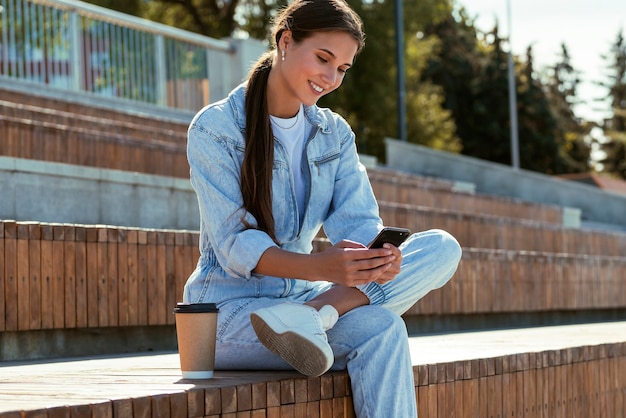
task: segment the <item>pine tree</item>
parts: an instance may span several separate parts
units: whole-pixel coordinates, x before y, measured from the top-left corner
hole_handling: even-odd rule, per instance
[[[626,179],[626,44],[623,34],[623,30],[620,30],[615,41],[610,50],[611,56],[605,57],[605,59],[610,61],[609,68],[610,72],[608,76],[609,80],[600,84],[609,90],[608,98],[611,104],[612,117],[604,122],[604,132],[609,141],[600,145],[601,150],[605,153],[605,157],[599,160],[602,168],[602,172]]]
[[[545,88],[552,112],[556,119],[556,125],[554,136],[559,147],[559,164],[554,166],[554,174],[585,172],[589,171],[591,147],[587,140],[589,133],[594,124],[583,121],[575,115],[573,107],[577,102],[577,89],[580,83],[579,72],[575,70],[571,63],[571,58],[564,42],[561,46],[561,53],[559,62],[549,68],[546,77]]]
[[[443,107],[450,112],[456,126],[456,134],[461,140],[461,153],[472,156],[472,147],[470,142],[474,132],[474,93],[472,89],[479,66],[480,57],[478,53],[476,40],[477,34],[472,22],[462,8],[459,12],[459,21],[450,13],[443,21],[430,23],[425,29],[425,39],[433,38],[438,39],[437,48],[433,49],[433,53],[428,56],[426,65],[420,77],[420,83],[431,83],[442,88],[444,96]]]

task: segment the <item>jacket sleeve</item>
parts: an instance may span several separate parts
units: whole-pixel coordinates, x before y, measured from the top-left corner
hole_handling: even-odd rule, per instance
[[[379,215],[379,209],[365,167],[360,163],[356,147],[355,136],[347,123],[339,117],[336,123],[336,130],[339,136],[340,146],[339,164],[335,176],[332,202],[328,216],[324,224],[324,230],[328,238],[333,244],[343,239],[359,242],[365,245],[369,243],[382,228],[382,221]]]
[[[269,248],[276,245],[269,235],[262,231],[246,228],[242,220],[246,221],[249,225],[257,225],[255,218],[248,212],[243,209],[243,201],[240,189],[240,169],[244,150],[237,146],[233,140],[204,128],[205,124],[191,124],[188,133],[187,155],[190,167],[190,179],[198,199],[202,227],[200,244],[202,248],[211,247],[214,251],[220,266],[231,276],[250,278],[253,270],[264,252]]]

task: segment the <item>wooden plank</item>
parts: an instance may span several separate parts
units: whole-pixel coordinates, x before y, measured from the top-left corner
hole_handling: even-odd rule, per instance
[[[188,417],[187,398],[187,394],[184,392],[180,392],[178,393],[174,393],[169,395],[170,401],[170,409],[172,418],[181,417]],[[121,417],[124,415],[118,415]]]
[[[431,384],[427,386],[427,391],[426,395],[428,399],[428,413],[425,415],[428,417],[438,417],[439,412],[438,403],[438,384]]]
[[[516,391],[516,408],[515,406],[516,413],[516,417],[523,417],[527,416],[528,412],[526,409],[525,395],[524,390],[524,383],[525,371],[517,371],[514,375],[516,382],[515,381]]]
[[[501,387],[502,405],[502,417],[509,417],[514,416],[514,393],[512,393],[514,390],[514,386],[512,389],[511,378],[511,373],[503,373],[501,377],[502,381]]]
[[[148,325],[148,256],[147,231],[142,229],[138,231],[138,235],[137,250],[138,254],[137,275],[137,321],[138,325]]]
[[[29,261],[29,244],[28,235],[29,237],[28,225],[23,223],[18,223],[17,226],[17,304],[17,320],[18,330],[28,330],[30,326],[30,284]]]
[[[150,400],[150,398],[146,397],[137,397],[133,399],[133,418],[152,418],[152,406]]]
[[[265,409],[267,405],[267,384],[264,382],[256,382],[251,385],[251,391],[252,409],[257,410]]]
[[[167,306],[167,262],[166,257],[165,232],[159,230],[156,234],[157,241],[156,244],[156,273],[154,278],[156,287],[156,297],[155,314],[156,324],[161,325],[168,323],[167,318],[168,316],[173,317],[173,315],[167,315],[168,307],[171,312],[172,306]]]
[[[548,365],[544,366],[543,373],[544,382],[543,385],[543,416],[546,418],[552,418],[558,415],[556,404],[557,397],[561,390],[561,381],[559,380],[560,376],[558,374],[558,365],[549,359]],[[539,392],[539,382],[537,382],[537,392]],[[540,379],[539,374],[537,374],[537,379]]]
[[[220,391],[221,401],[221,414],[228,413],[232,413],[237,412],[237,394],[236,387],[229,386],[231,387],[222,387]]]
[[[175,319],[172,310],[179,299],[176,291],[177,283],[175,260],[175,251],[174,234],[171,232],[167,232],[165,236],[164,257],[165,261],[164,266],[165,270],[165,274],[164,278],[165,282],[165,305],[164,307],[165,323],[171,325],[175,324]]]
[[[130,316],[129,309],[129,284],[128,279],[129,271],[128,254],[127,229],[122,228],[118,228],[117,241],[117,263],[118,285],[118,326],[128,326],[130,322],[129,317]]]
[[[489,392],[489,386],[488,381],[486,376],[482,375],[477,379],[478,393],[478,416],[482,418],[485,417],[485,418],[489,417],[489,403],[492,398],[491,394]]]
[[[119,326],[119,296],[118,255],[118,229],[114,227],[109,227],[107,230],[107,290],[108,297],[107,306],[107,313],[109,324],[109,326]]]
[[[428,386],[426,385],[421,385],[416,388],[418,401],[417,405],[418,411],[418,417],[427,417],[429,412]]]
[[[281,401],[280,394],[280,382],[276,381],[268,381],[267,384],[267,389],[266,393],[267,395],[266,404],[268,408],[272,407],[276,407],[280,406]]]
[[[106,226],[99,226],[97,229],[97,296],[98,318],[98,326],[102,327],[112,325],[109,320],[108,267],[108,234]]]
[[[53,276],[53,327],[56,329],[62,329],[65,325],[65,298],[64,293],[65,289],[64,266],[64,229],[62,224],[53,224],[53,231],[52,253],[53,257]]]
[[[99,284],[98,261],[98,231],[97,227],[86,227],[86,266],[87,288],[87,323],[88,327],[97,327],[99,324],[99,313],[98,292]]]
[[[280,399],[281,405],[286,404],[295,403],[295,384],[294,379],[285,379],[280,381]],[[331,397],[334,397],[334,390],[332,395],[331,393]]]
[[[127,267],[128,298],[128,325],[133,326],[138,324],[138,242],[138,231],[135,229],[129,229],[127,232],[127,259],[126,263]]]
[[[174,256],[175,284],[175,303],[183,301],[183,291],[189,269],[188,262],[185,256],[184,235],[183,233],[177,232],[175,238]]]
[[[77,225],[75,228],[75,276],[76,288],[75,295],[76,317],[76,327],[80,328],[84,328],[88,326],[88,298],[87,294],[88,290],[87,267],[87,248],[86,227]]]
[[[53,313],[54,301],[53,285],[54,280],[53,259],[53,229],[51,225],[42,223],[41,232],[42,237],[41,242],[41,324],[41,329],[51,329],[54,325]]]
[[[544,387],[550,384],[550,382],[546,382],[547,375],[546,368],[540,368],[536,370],[536,400],[536,418],[544,418],[544,406],[548,399],[544,399]]]
[[[187,402],[188,418],[201,418],[205,416],[205,390],[201,388],[193,388],[188,390],[187,391]],[[207,388],[206,392],[210,391]],[[221,405],[220,408],[221,411]]]
[[[42,325],[42,302],[41,295],[42,291],[41,274],[41,225],[38,223],[28,223],[29,233],[29,271],[30,277],[29,290],[30,294],[29,297],[30,301],[29,317],[30,321],[29,326],[29,330],[40,330]]]
[[[77,308],[76,303],[76,259],[75,236],[75,227],[72,225],[64,225],[64,297],[65,327],[68,328],[76,328],[76,322]]]
[[[252,388],[251,384],[240,384],[236,386],[236,393],[237,407],[237,411],[247,411],[252,409]]]
[[[151,408],[152,418],[156,418],[171,417],[170,400],[169,395],[165,394],[154,396],[150,396],[151,402]]]
[[[159,265],[157,247],[157,232],[154,230],[147,230],[147,280],[147,303],[148,325],[159,325],[159,309],[161,304],[159,300],[158,287],[158,281]]]

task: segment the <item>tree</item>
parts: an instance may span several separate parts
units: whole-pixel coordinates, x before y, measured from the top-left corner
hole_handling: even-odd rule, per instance
[[[287,4],[287,0],[231,0],[227,1],[209,0],[155,0],[151,1],[131,0],[90,0],[88,2],[155,21],[207,36],[219,39],[232,36],[238,31],[244,32],[251,37],[264,40],[267,38],[270,19],[278,8]]]
[[[467,17],[463,9],[458,12],[460,17],[457,22],[452,13],[448,13],[445,18],[437,22],[430,23],[425,30],[425,39],[437,39],[436,47],[426,58],[424,69],[420,75],[420,83],[431,83],[440,87],[444,94],[443,107],[450,112],[455,123],[456,133],[462,142],[461,148],[464,154],[468,154],[466,147],[468,139],[472,137],[474,93],[472,89],[476,74],[479,58],[477,51],[476,36],[476,31],[472,23]]]
[[[592,123],[583,121],[575,115],[573,107],[577,102],[577,89],[580,82],[579,73],[573,68],[567,47],[563,42],[561,46],[561,53],[559,62],[548,68],[545,83],[545,88],[550,104],[550,108],[556,119],[556,125],[554,135],[559,146],[560,163],[552,168],[554,174],[585,172],[590,171],[590,162],[591,145],[587,141],[590,131],[594,127]]]
[[[606,156],[599,161],[603,172],[626,179],[626,43],[624,39],[623,30],[620,30],[613,45],[610,50],[611,55],[603,57],[609,62],[609,70],[608,81],[599,83],[602,86],[608,89],[608,98],[611,104],[612,117],[604,123],[604,132],[609,141],[599,144],[601,149]]]
[[[375,156],[384,162],[384,137],[397,137],[397,111],[396,52],[394,10],[395,4],[392,0],[366,2],[349,2],[364,21],[364,29],[367,35],[366,46],[345,79],[341,88],[320,101],[320,105],[331,107],[346,117],[355,130],[360,151]],[[434,85],[427,86],[412,81],[413,77],[417,77],[429,52],[433,47],[433,42],[419,40],[416,35],[423,31],[429,22],[441,20],[450,13],[451,8],[449,0],[430,0],[417,2],[404,1],[405,53],[405,67],[407,74],[406,98],[407,104],[407,130],[410,141],[444,149],[458,149],[452,119],[441,107],[443,100],[442,91]]]
[[[422,76],[423,80],[432,82],[442,87],[445,93],[444,107],[452,112],[462,144],[462,154],[504,164],[511,164],[511,128],[509,102],[508,56],[503,46],[507,41],[500,37],[497,23],[489,33],[482,33],[475,28],[473,22],[462,8],[442,22],[429,26],[428,33],[439,37],[442,47],[429,57],[428,65]],[[514,57],[514,80],[517,98],[517,106],[520,165],[525,169],[552,174],[581,169],[567,159],[574,160],[571,156],[562,152],[557,119],[550,105],[545,88],[533,69],[532,51],[529,47],[525,63],[518,57]],[[589,153],[576,149],[584,160]]]

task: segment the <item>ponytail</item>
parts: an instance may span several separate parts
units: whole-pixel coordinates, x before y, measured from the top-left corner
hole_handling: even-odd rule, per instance
[[[271,128],[266,93],[267,83],[273,59],[274,52],[268,52],[260,58],[250,72],[247,83],[245,105],[246,115],[245,138],[246,144],[241,174],[241,186],[244,208],[257,219],[257,229],[264,231],[276,242],[274,217],[272,211],[272,173],[274,157],[274,151],[273,134]],[[246,223],[247,228],[251,226]]]

